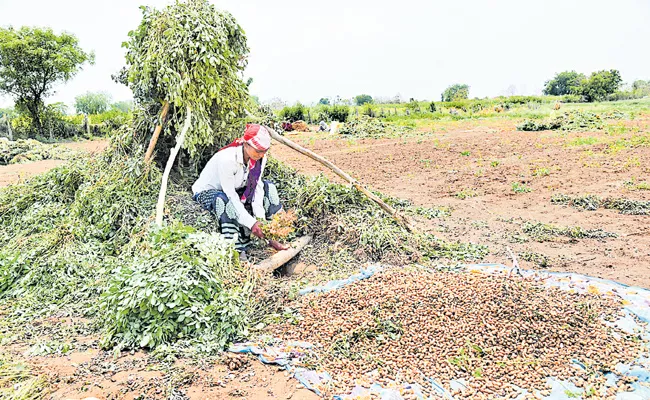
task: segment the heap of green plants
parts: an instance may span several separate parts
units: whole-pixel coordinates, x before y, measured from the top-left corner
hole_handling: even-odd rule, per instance
[[[600,130],[604,128],[603,117],[598,114],[586,111],[573,111],[566,112],[553,118],[545,120],[527,120],[517,126],[517,130],[522,131],[539,131],[552,130],[573,131],[596,130]]]
[[[30,139],[19,139],[15,141],[10,141],[4,138],[0,138],[0,165],[16,164],[26,162],[51,159],[66,160],[73,158],[79,154],[78,152],[67,148],[63,146],[59,146],[44,144],[38,141]]]
[[[564,236],[573,239],[583,239],[587,238],[592,239],[597,239],[614,238],[618,236],[617,234],[597,229],[586,230],[578,226],[574,227],[562,227],[550,224],[540,223],[529,223],[524,224],[523,231],[533,239],[539,242],[553,241],[557,236]]]
[[[571,196],[564,194],[558,194],[551,197],[551,203],[558,205],[568,205],[580,209],[591,211],[595,211],[601,207],[618,211],[622,214],[633,215],[650,215],[650,201],[637,200],[622,198],[603,198],[594,195],[576,196]]]
[[[373,118],[363,114],[346,122],[340,130],[340,134],[361,138],[372,138],[389,137],[402,136],[408,132],[408,128],[383,121],[377,118]]]

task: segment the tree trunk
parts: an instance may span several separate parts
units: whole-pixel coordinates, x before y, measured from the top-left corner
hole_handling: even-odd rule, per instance
[[[186,134],[189,129],[191,120],[191,109],[187,106],[187,113],[184,125],[182,129],[181,133],[177,139],[177,143],[170,153],[163,175],[156,210],[156,223],[158,226],[162,226],[166,193],[168,183],[169,175],[177,155],[181,148],[184,142]]]
[[[147,149],[144,160],[146,164],[150,162],[150,161],[156,144],[162,129],[168,113],[170,105],[166,100],[161,111],[159,124],[156,127]]]
[[[31,115],[34,127],[36,128],[37,134],[41,136],[41,137],[45,137],[44,127],[40,118],[39,108],[38,104],[31,104],[26,106]],[[36,135],[31,135],[31,139]]]
[[[353,186],[377,204],[397,222],[410,232],[416,231],[410,220],[406,216],[401,214],[395,209],[387,204],[378,197],[363,186],[355,179],[328,160],[280,135],[271,128],[267,126],[267,129],[273,139],[317,161],[328,168]]]

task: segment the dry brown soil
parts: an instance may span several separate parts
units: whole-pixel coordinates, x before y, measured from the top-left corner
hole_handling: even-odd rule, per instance
[[[650,115],[622,123],[631,131],[620,134],[608,134],[604,131],[583,133],[535,132],[517,132],[513,121],[481,121],[452,129],[401,139],[351,139],[315,133],[304,133],[287,136],[327,158],[365,184],[384,193],[411,200],[415,205],[431,207],[444,206],[453,208],[452,216],[421,223],[420,227],[448,240],[471,241],[489,246],[491,253],[484,261],[512,264],[507,252],[508,246],[515,253],[532,252],[545,255],[551,260],[550,270],[575,272],[644,287],[650,287],[650,216],[621,215],[615,210],[580,211],[574,208],[552,205],[549,200],[555,194],[611,196],[650,201],[650,191],[630,191],[623,183],[631,179],[650,181],[650,147],[626,148],[615,153],[606,152],[608,142],[650,133]],[[618,238],[602,240],[591,239],[573,240],[561,237],[549,242],[526,241],[521,227],[524,222],[540,222],[562,226],[579,226],[585,229],[601,229],[618,234]],[[286,147],[275,144],[271,151],[274,156],[308,174],[324,173],[336,180],[341,181],[318,163]],[[601,143],[580,146],[570,145],[575,138],[596,137]],[[512,182],[523,183],[533,190],[529,193],[513,193]],[[462,200],[454,195],[464,190],[476,192],[477,196]],[[548,176],[534,176],[534,170],[548,169]],[[531,263],[519,260],[521,267],[538,268]]]

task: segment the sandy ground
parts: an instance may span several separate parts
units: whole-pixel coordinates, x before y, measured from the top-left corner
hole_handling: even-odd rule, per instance
[[[621,215],[617,211],[601,209],[589,212],[551,204],[550,199],[555,194],[611,196],[650,201],[650,191],[630,191],[623,183],[635,177],[636,181],[650,180],[650,147],[626,148],[614,154],[605,153],[606,142],[650,133],[650,116],[624,123],[635,131],[615,136],[602,132],[576,133],[541,132],[516,132],[512,121],[485,122],[424,136],[402,139],[349,139],[314,133],[305,133],[287,136],[327,158],[365,184],[384,193],[411,200],[416,205],[431,207],[444,206],[453,208],[451,217],[433,220],[420,227],[448,240],[471,241],[489,246],[492,254],[484,261],[511,264],[506,248],[510,248],[516,253],[533,252],[550,258],[551,270],[575,272],[650,288],[650,216]],[[524,222],[540,222],[564,226],[579,226],[585,229],[600,229],[617,234],[618,238],[602,240],[558,238],[551,242],[526,241],[521,227]],[[303,172],[310,174],[323,173],[338,180],[320,164],[281,145],[274,145],[272,154]],[[581,146],[571,145],[575,138],[595,138],[605,143]],[[512,189],[512,182],[519,182],[531,188],[533,192],[516,194]],[[464,190],[474,192],[477,196],[461,200],[454,195]],[[534,171],[546,168],[548,176],[535,176]],[[519,260],[523,268],[538,268],[531,263]]]

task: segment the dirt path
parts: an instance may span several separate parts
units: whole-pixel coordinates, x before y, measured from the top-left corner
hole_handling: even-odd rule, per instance
[[[33,162],[21,164],[13,164],[4,166],[0,166],[0,188],[11,184],[20,182],[25,180],[32,176],[45,172],[65,162],[61,160],[42,160]],[[63,143],[61,145],[74,150],[92,152],[100,152],[108,146],[108,141],[104,139],[100,140]]]
[[[432,207],[447,206],[453,209],[452,216],[444,219],[435,219],[421,227],[445,239],[477,242],[489,246],[492,252],[486,261],[511,264],[505,248],[539,259],[546,257],[551,270],[576,272],[650,288],[650,216],[621,215],[615,210],[579,211],[574,208],[552,205],[550,199],[555,194],[612,196],[640,200],[650,200],[650,191],[630,191],[624,183],[633,179],[646,182],[650,176],[650,147],[626,147],[614,152],[606,151],[609,142],[626,140],[635,135],[648,135],[650,131],[650,117],[625,123],[630,130],[616,136],[601,132],[579,133],[535,132],[518,132],[502,122],[408,139],[374,139],[356,140],[317,134],[302,134],[290,137],[329,159],[364,183],[385,193],[413,201],[417,205]],[[617,238],[579,240],[561,237],[542,243],[528,239],[521,229],[525,222],[581,227],[585,229],[600,229],[617,234]],[[311,174],[323,173],[336,179],[321,165],[283,146],[275,145],[271,154],[304,172]],[[515,182],[533,189],[528,193],[514,193],[512,186]],[[540,268],[533,263],[520,260],[523,267]],[[601,142],[591,145],[580,145],[580,139],[586,143]],[[458,193],[474,196],[460,199]]]

